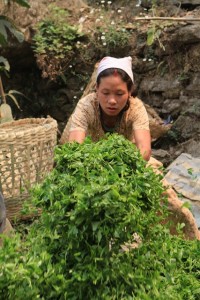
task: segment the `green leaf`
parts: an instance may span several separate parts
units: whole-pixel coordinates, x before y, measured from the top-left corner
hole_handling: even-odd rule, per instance
[[[92,226],[93,231],[96,231],[99,225],[99,222],[94,222],[93,221]]]
[[[16,90],[9,90],[9,94],[16,94],[21,95],[25,97],[26,96],[22,93]]]
[[[155,37],[155,32],[154,28],[150,28],[147,32],[147,45],[150,46],[153,44]]]
[[[5,21],[2,17],[4,16],[0,16],[0,43],[3,45],[5,45],[7,41],[7,34],[5,26]]]
[[[188,168],[187,170],[189,175],[193,175],[193,170],[194,172],[193,168]]]
[[[6,46],[7,39],[5,39],[5,37],[0,31],[0,44],[4,46],[5,44]]]
[[[15,96],[9,91],[10,92],[5,95],[9,97],[10,97],[16,105],[20,111],[21,109],[17,100]]]
[[[0,65],[2,63],[4,65],[3,69],[9,72],[10,70],[10,66],[7,59],[1,56],[0,57]]]
[[[30,7],[29,2],[30,1],[24,0],[13,0],[13,1],[22,6],[28,8]]]
[[[4,46],[7,42],[7,30],[9,30],[16,38],[20,43],[23,42],[24,38],[24,36],[22,32],[20,32],[12,20],[5,16],[0,15],[0,41]]]
[[[182,207],[189,208],[187,209],[191,209],[191,204],[190,203],[186,201],[186,202],[183,203]]]

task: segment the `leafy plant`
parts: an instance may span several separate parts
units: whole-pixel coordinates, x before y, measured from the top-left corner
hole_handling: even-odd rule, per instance
[[[104,37],[106,38],[102,40],[102,44],[106,50],[106,54],[109,54],[113,52],[113,51],[116,47],[120,47],[122,48],[128,45],[129,40],[131,35],[130,34],[127,30],[123,29],[122,30],[120,29],[116,30],[116,26],[112,25],[110,25],[105,28],[101,28],[100,31],[100,38],[101,40],[103,36]],[[102,34],[103,32],[104,34],[104,35]]]
[[[67,22],[68,13],[64,10],[57,7],[52,6],[50,7],[51,15],[43,21],[38,24],[36,29],[37,31],[33,39],[35,44],[34,45],[34,51],[36,54],[38,64],[42,70],[43,77],[50,77],[50,79],[55,80],[57,75],[62,75],[67,66],[71,59],[75,49],[75,45],[78,38],[82,37],[83,34],[79,32],[77,27],[69,25]]]
[[[82,144],[72,143],[56,148],[56,167],[42,185],[34,187],[34,201],[38,207],[43,208],[41,218],[30,227],[25,241],[21,242],[18,234],[10,240],[6,239],[0,253],[0,298],[5,299],[75,299],[106,299],[166,300],[199,299],[200,293],[199,273],[200,267],[200,246],[198,241],[184,241],[179,237],[171,237],[168,228],[160,223],[166,214],[165,200],[162,196],[163,188],[160,182],[160,176],[156,175],[151,168],[147,167],[139,152],[132,143],[117,135],[112,135],[94,144],[89,138]],[[135,232],[140,238],[138,242]],[[127,245],[124,251],[123,245]]]
[[[0,123],[3,123],[8,121],[12,121],[13,119],[11,108],[7,103],[7,98],[9,98],[14,102],[18,109],[22,110],[21,109],[17,100],[16,95],[19,95],[25,97],[24,94],[18,91],[14,90],[9,90],[6,94],[4,91],[2,80],[0,74],[0,103],[2,102],[2,104],[0,106]],[[8,62],[4,57],[0,56],[0,73],[1,75],[1,72],[5,72],[7,75],[7,71],[8,73],[10,69],[10,66]]]
[[[29,2],[28,0],[4,0],[2,1],[6,4],[4,5],[9,5],[13,2],[14,3],[16,3],[24,7],[29,8],[30,7]]]
[[[1,73],[5,72],[7,75],[10,69],[10,66],[6,58],[0,56],[0,97],[3,103],[0,107],[0,123],[13,120],[11,108],[6,102],[6,96],[8,99],[8,97],[12,99],[18,108],[20,109],[19,105],[15,96],[15,94],[23,95],[23,94],[17,91],[13,90],[11,90],[7,93],[4,92],[3,84],[2,82]],[[0,43],[2,46],[6,46],[8,42],[8,32],[10,32],[18,41],[19,42],[23,42],[24,38],[23,34],[21,33],[15,24],[11,19],[6,16],[2,15],[0,15]],[[25,7],[29,7],[27,0],[4,0],[4,4],[10,6],[11,2],[15,2],[20,5]]]
[[[181,72],[178,76],[179,83],[180,82],[183,84],[188,84],[188,81],[190,77],[188,73],[183,71],[184,72]]]
[[[7,38],[8,38],[7,30],[20,42],[24,41],[24,37],[21,31],[18,29],[13,20],[8,17],[4,15],[0,15],[0,44],[4,46],[7,44],[8,40]],[[6,5],[10,5],[10,4],[15,2],[20,5],[28,8],[29,6],[29,4],[27,0],[4,0],[4,4]]]
[[[156,41],[159,43],[160,48],[162,48],[165,52],[165,47],[161,40],[161,37],[165,29],[166,28],[171,26],[172,24],[172,22],[166,21],[162,21],[162,22],[154,20],[152,20],[149,27],[147,31],[147,45],[150,46]],[[151,10],[153,18],[154,17],[157,15],[158,2],[157,0],[153,0]]]
[[[151,21],[151,26],[148,28],[147,33],[147,45],[150,46],[156,41],[158,41],[160,48],[162,48],[165,52],[165,47],[161,40],[161,37],[165,28],[171,26],[172,24],[172,23],[167,21],[160,23],[162,22],[156,21]]]
[[[0,15],[0,43],[1,45],[5,45],[7,44],[7,40],[8,36],[7,31],[8,30],[14,35],[19,42],[22,42],[24,38],[23,39],[23,34],[19,31],[13,21],[6,16]]]

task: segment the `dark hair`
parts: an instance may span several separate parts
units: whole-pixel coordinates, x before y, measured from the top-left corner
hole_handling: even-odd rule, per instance
[[[127,87],[128,91],[132,93],[133,91],[134,84],[133,83],[131,79],[127,73],[121,69],[117,68],[109,68],[105,70],[100,73],[97,78],[96,83],[97,81],[97,86],[99,86],[101,79],[102,78],[110,76],[116,73],[116,69],[117,71],[117,72],[120,76],[123,81],[127,84]]]

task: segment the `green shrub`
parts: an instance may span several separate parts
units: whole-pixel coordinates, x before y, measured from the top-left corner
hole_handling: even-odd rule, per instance
[[[125,29],[116,28],[116,25],[111,25],[107,24],[103,26],[102,26],[98,29],[97,30],[97,36],[99,40],[96,42],[101,49],[102,47],[102,52],[103,52],[107,55],[112,55],[116,50],[116,48],[124,49],[124,48],[129,46],[129,42],[130,40],[131,34]]]
[[[200,247],[198,241],[184,241],[179,237],[173,237],[169,234],[169,230],[159,223],[166,213],[165,200],[162,196],[163,188],[160,182],[160,176],[156,175],[150,167],[147,168],[145,162],[134,145],[119,135],[112,135],[94,144],[88,139],[82,144],[72,143],[56,148],[56,167],[50,175],[41,186],[37,186],[34,191],[34,201],[43,211],[40,219],[32,225],[25,241],[21,243],[18,235],[14,241],[6,240],[0,254],[0,299],[98,299],[123,299],[150,300],[199,299],[200,293]],[[129,244],[137,242],[137,247],[132,249]],[[126,244],[129,251],[123,251],[121,246]],[[141,243],[137,241],[134,232],[141,238]]]
[[[68,12],[60,8],[54,6],[50,6],[50,15],[45,19],[37,24],[36,29],[36,33],[33,38],[34,43],[33,48],[37,58],[37,62],[39,66],[43,72],[43,77],[50,77],[50,79],[55,80],[57,75],[62,75],[64,71],[67,67],[71,59],[74,54],[76,42],[83,34],[78,31],[78,27],[70,25],[67,21],[68,16]]]

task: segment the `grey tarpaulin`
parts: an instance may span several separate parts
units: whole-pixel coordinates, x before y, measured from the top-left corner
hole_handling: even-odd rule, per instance
[[[182,198],[184,202],[188,201],[191,205],[191,210],[196,220],[198,227],[200,227],[200,158],[193,158],[190,154],[183,153],[167,168],[168,172],[165,176],[165,178],[178,194],[180,199]]]

